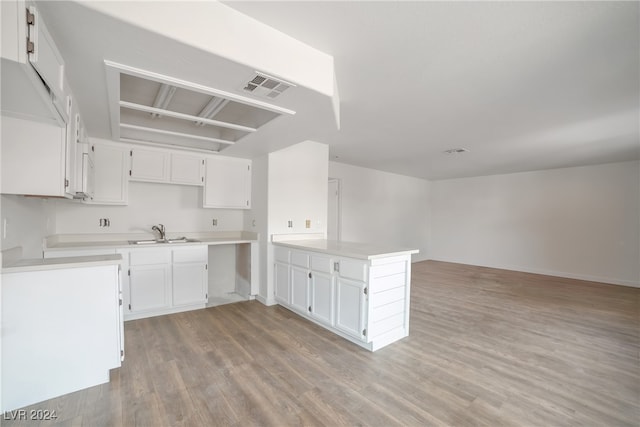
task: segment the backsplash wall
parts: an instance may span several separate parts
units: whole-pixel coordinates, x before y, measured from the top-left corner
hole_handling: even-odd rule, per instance
[[[169,235],[181,232],[212,231],[234,231],[243,229],[243,210],[207,209],[202,208],[202,187],[136,182],[129,182],[129,204],[125,206],[90,205],[68,200],[55,200],[55,234],[118,233],[132,233],[151,232],[151,227],[155,224],[161,223],[165,225]],[[110,227],[99,227],[100,218],[109,218]],[[217,227],[212,225],[213,219],[217,219]]]

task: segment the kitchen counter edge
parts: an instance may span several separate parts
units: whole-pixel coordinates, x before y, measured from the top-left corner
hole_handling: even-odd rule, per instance
[[[122,263],[122,256],[119,254],[110,254],[108,255],[102,255],[56,258],[43,258],[22,259],[7,263],[2,267],[1,272],[3,274],[28,272],[39,271],[47,271],[59,269],[82,268],[111,265],[117,265]]]
[[[293,249],[316,252],[338,256],[367,260],[371,260],[396,256],[403,256],[420,253],[418,249],[390,248],[380,247],[372,244],[355,242],[336,242],[323,239],[309,239],[311,240],[271,241],[274,245],[286,247]]]

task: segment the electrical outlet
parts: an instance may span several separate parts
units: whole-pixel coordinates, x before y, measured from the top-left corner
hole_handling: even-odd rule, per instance
[[[252,227],[256,227],[256,220],[254,220],[256,219],[252,220]]]
[[[293,228],[293,222],[292,220],[288,220],[287,225],[288,228]]]
[[[218,225],[218,220],[216,219],[212,219],[212,224],[214,227]]]
[[[305,222],[305,226],[307,229],[311,228],[311,220],[309,219],[308,218]]]

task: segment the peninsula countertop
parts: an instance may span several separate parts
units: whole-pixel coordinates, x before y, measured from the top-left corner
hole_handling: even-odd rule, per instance
[[[282,246],[294,249],[305,250],[358,259],[370,260],[395,256],[401,256],[419,253],[419,250],[415,249],[402,248],[366,243],[338,241],[323,239],[289,240],[281,240],[278,238],[271,241],[275,245]],[[286,237],[281,238],[286,239]]]

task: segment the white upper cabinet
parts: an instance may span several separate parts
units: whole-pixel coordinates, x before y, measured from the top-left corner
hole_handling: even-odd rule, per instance
[[[2,72],[0,76],[2,84],[2,114],[16,117],[41,121],[64,127],[68,119],[67,106],[67,94],[64,89],[64,61],[38,12],[37,8],[20,0],[4,0],[0,2],[1,14]]]
[[[137,147],[130,149],[131,165],[130,180],[139,181],[202,186],[204,181],[204,157],[193,154],[173,152],[168,150]]]
[[[64,61],[37,10],[35,6],[29,6],[26,15],[28,36],[27,49],[29,61],[36,70],[44,82],[52,93],[54,103],[59,108],[64,108],[65,101],[64,86]]]
[[[10,117],[3,117],[1,131],[2,147],[1,156],[1,194],[10,194],[61,197],[67,196],[65,191],[66,137],[66,129],[55,125]]]
[[[218,156],[206,158],[205,182],[203,204],[204,208],[216,208],[247,209],[251,208],[251,160]]]
[[[130,179],[138,181],[157,182],[167,182],[169,178],[169,153],[165,151],[142,148],[134,148],[130,149],[131,165]]]
[[[97,204],[124,205],[128,204],[128,197],[129,147],[118,144],[100,142],[102,143],[93,143],[94,155],[94,172],[93,199],[84,201],[87,203]]]
[[[193,155],[172,153],[170,159],[171,159],[170,176],[170,182],[177,184],[194,185],[202,186],[204,183],[204,160],[202,157]]]

